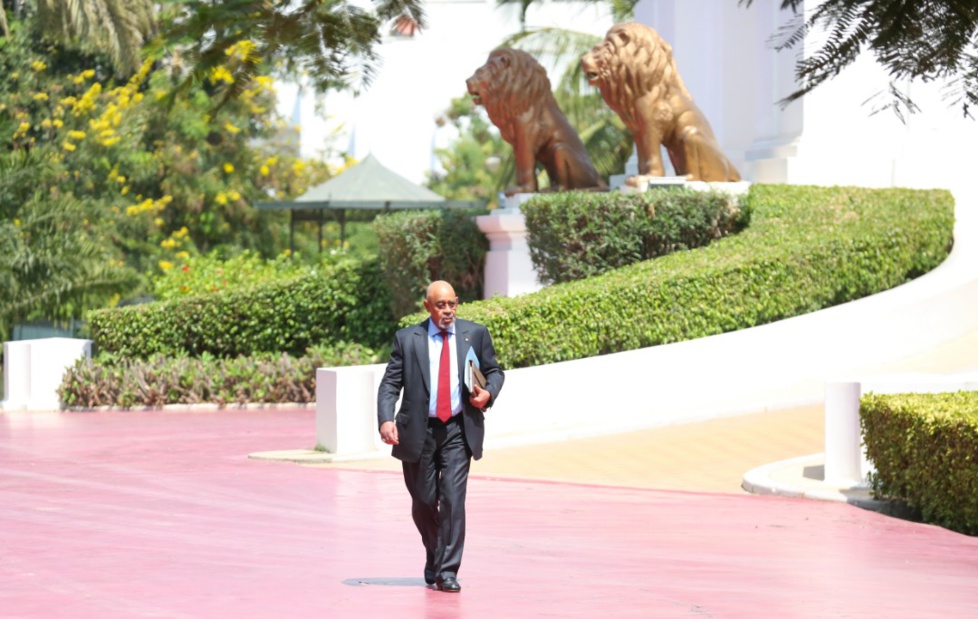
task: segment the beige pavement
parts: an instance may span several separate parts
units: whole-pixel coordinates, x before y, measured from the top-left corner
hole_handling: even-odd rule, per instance
[[[824,451],[824,429],[823,406],[817,405],[786,410],[758,412],[739,416],[604,436],[525,446],[488,449],[482,460],[473,463],[472,474],[487,477],[517,478],[649,488],[732,493],[744,493],[741,487],[744,473],[758,466]],[[978,369],[978,335],[978,330],[923,353],[865,369],[866,373],[899,372],[921,372],[948,373]],[[365,470],[400,470],[400,464],[391,457],[377,460],[332,463],[323,466]],[[491,411],[486,420],[491,424]]]

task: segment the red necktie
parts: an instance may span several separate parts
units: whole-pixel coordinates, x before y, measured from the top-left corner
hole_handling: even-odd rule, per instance
[[[449,337],[449,332],[443,329],[441,333],[443,340],[439,368],[437,401],[436,404],[436,413],[438,418],[443,422],[448,422],[452,416],[451,393]]]

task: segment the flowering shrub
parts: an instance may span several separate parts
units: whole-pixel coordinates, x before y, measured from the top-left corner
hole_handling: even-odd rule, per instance
[[[271,260],[264,259],[257,252],[247,251],[223,261],[213,252],[205,256],[198,255],[188,256],[176,264],[164,263],[162,273],[152,279],[154,296],[162,301],[243,288],[268,282],[282,282],[306,276],[314,276],[318,272],[338,262],[341,258],[337,255],[328,254],[323,256],[319,264],[311,265],[302,262],[285,253]]]
[[[132,407],[137,406],[157,407],[169,404],[215,403],[222,406],[247,403],[311,403],[315,401],[315,372],[317,368],[376,363],[383,359],[383,354],[358,344],[339,342],[333,345],[310,348],[303,357],[268,353],[222,360],[209,355],[196,358],[155,355],[145,360],[123,359],[105,354],[90,360],[80,360],[66,372],[59,390],[60,400],[70,407],[87,408],[102,406]]]

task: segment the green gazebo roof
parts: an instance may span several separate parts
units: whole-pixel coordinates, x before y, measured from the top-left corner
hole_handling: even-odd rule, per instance
[[[484,206],[482,201],[450,201],[426,188],[415,184],[385,167],[373,155],[368,155],[363,161],[321,184],[311,188],[304,194],[288,202],[266,202],[258,204],[258,208],[303,210],[310,209],[358,209],[371,210],[437,208],[470,208]]]

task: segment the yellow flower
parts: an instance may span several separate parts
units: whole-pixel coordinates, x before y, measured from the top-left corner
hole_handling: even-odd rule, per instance
[[[240,199],[241,197],[240,193],[235,190],[230,190],[227,195],[230,200],[236,201]]]
[[[33,99],[37,101],[47,101],[49,98],[47,93],[43,92],[39,92],[33,95]]]
[[[159,227],[160,225],[161,227],[164,223],[164,220],[161,218],[158,217],[154,219],[154,224]]]
[[[56,128],[60,128],[64,125],[63,121],[59,119],[54,119],[53,123]]]
[[[135,216],[135,215],[139,214],[140,210],[139,210],[138,206],[128,206],[126,209],[126,214],[130,216]]]
[[[253,54],[257,46],[252,40],[242,40],[229,47],[225,52],[228,57],[236,57],[246,62],[249,58],[258,58]]]
[[[189,232],[188,228],[185,226],[180,229],[180,230],[173,232],[172,236],[175,238],[183,238],[187,236]]]
[[[73,130],[68,132],[68,136],[72,139],[78,141],[82,140],[86,137],[86,133],[79,131]]]
[[[10,78],[15,80],[19,78],[19,73],[17,72],[15,72],[10,74]]]
[[[170,270],[174,267],[173,263],[166,261],[162,260],[158,262],[160,267],[163,271],[167,271]]]
[[[232,163],[227,162],[223,164],[223,168],[224,172],[229,174],[234,172],[235,169]]]
[[[25,122],[21,122],[19,125],[17,130],[15,131],[14,138],[21,137],[25,135],[30,128],[30,123]]]
[[[223,192],[219,192],[215,197],[215,202],[221,205],[227,205],[228,201],[226,194]]]
[[[66,141],[62,144],[62,148],[68,152],[72,152],[76,150],[76,145],[70,142]]]
[[[20,220],[16,218],[13,221],[14,226],[19,228],[21,225],[21,220]]]
[[[52,126],[52,121],[49,119],[44,119],[41,123],[41,127],[44,129],[50,129]]]
[[[180,251],[175,254],[175,257],[181,260],[182,260],[186,261],[190,256],[189,252],[185,251]]]
[[[260,169],[260,173],[264,176],[268,176],[270,173],[270,171],[267,165],[262,165]]]
[[[226,130],[232,134],[237,134],[242,130],[228,121],[224,126],[225,130]]]
[[[165,249],[172,249],[176,247],[178,243],[172,237],[164,240],[159,244]]]
[[[223,82],[230,84],[234,82],[234,78],[230,71],[225,66],[218,66],[211,70],[209,78],[212,83]]]
[[[95,75],[95,71],[91,69],[83,71],[80,75],[83,77],[87,79],[91,79]]]
[[[108,304],[109,308],[116,307],[121,299],[121,296],[117,293],[116,292],[109,300]]]
[[[128,186],[124,186],[121,191],[120,193],[124,196],[128,194],[130,190],[130,187]]]
[[[31,64],[32,69],[36,72],[44,71],[48,67],[45,63],[39,60],[34,60]]]

